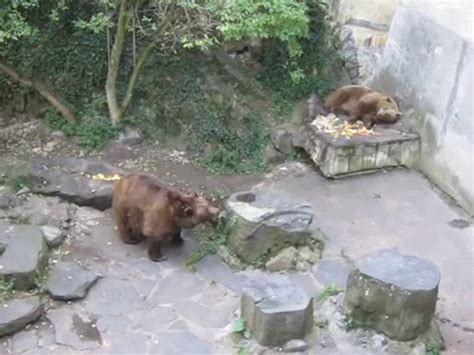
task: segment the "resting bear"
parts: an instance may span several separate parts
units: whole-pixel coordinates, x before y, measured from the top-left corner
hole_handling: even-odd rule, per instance
[[[119,235],[123,242],[129,244],[138,244],[144,239],[148,239],[148,253],[150,260],[159,261],[164,259],[161,253],[161,243],[169,240],[174,244],[182,244],[183,240],[180,235],[182,229],[188,229],[202,223],[211,222],[217,216],[219,209],[210,205],[209,201],[195,194],[184,194],[168,187],[158,179],[145,175],[130,175],[123,178],[116,183],[113,196],[113,206]]]
[[[361,120],[366,128],[371,129],[375,123],[394,123],[400,118],[401,114],[395,101],[391,98],[368,87],[359,85],[347,85],[336,90],[328,96],[325,102],[325,108],[337,115],[345,115],[349,117],[349,122],[353,123],[358,120]]]

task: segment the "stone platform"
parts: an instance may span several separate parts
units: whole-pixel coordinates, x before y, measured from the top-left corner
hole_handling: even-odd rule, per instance
[[[353,174],[373,172],[380,169],[401,166],[410,168],[414,166],[418,160],[420,149],[420,137],[413,133],[407,133],[391,128],[375,127],[372,135],[361,135],[355,134],[351,137],[335,136],[311,124],[307,126],[306,137],[303,147],[325,177],[335,178]]]

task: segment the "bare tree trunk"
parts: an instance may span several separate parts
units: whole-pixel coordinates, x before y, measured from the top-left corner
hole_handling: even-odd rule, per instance
[[[123,50],[127,27],[131,16],[127,8],[127,0],[121,0],[120,5],[119,15],[117,29],[108,65],[108,71],[106,83],[106,93],[110,116],[113,125],[117,125],[121,118],[123,112],[118,102],[116,90],[116,83],[120,65],[121,57]]]
[[[22,74],[12,66],[7,63],[4,59],[0,57],[0,69],[8,75],[14,80],[25,86],[30,87],[38,91],[45,99],[49,101],[51,105],[55,107],[69,122],[76,123],[78,122],[77,118],[72,110],[70,109],[68,104],[61,98],[50,90],[45,83],[38,79],[28,78]]]
[[[135,66],[133,69],[128,85],[126,94],[122,103],[122,112],[125,112],[129,105],[132,98],[135,87],[139,74],[145,63],[151,51],[154,48],[155,44],[153,42],[148,45],[145,48],[141,53]]]

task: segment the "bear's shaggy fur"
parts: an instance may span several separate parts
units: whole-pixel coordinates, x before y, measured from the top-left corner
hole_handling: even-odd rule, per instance
[[[349,122],[353,123],[358,120],[362,120],[366,128],[371,129],[375,123],[395,123],[401,116],[397,103],[391,98],[368,87],[359,85],[347,85],[336,90],[328,96],[325,102],[325,108],[337,115],[345,115],[349,117]]]
[[[113,206],[119,235],[123,242],[129,244],[138,244],[144,239],[148,239],[148,253],[151,260],[156,261],[162,260],[161,247],[162,242],[169,240],[174,244],[181,244],[183,240],[180,235],[182,229],[192,228],[199,224],[212,221],[218,215],[219,209],[210,205],[206,199],[195,194],[186,195],[170,188],[156,178],[144,175],[130,175],[118,181],[115,186],[113,198]]]

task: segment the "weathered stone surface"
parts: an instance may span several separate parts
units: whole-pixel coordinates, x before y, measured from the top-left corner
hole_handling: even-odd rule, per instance
[[[89,314],[72,309],[66,308],[61,308],[57,309],[53,309],[47,312],[47,317],[54,327],[55,331],[56,343],[68,346],[74,348],[76,352],[79,350],[95,349],[101,345],[102,341],[100,333],[96,324],[96,319]]]
[[[154,344],[151,347],[149,353],[158,355],[177,354],[210,355],[215,354],[215,353],[211,344],[205,340],[198,337],[192,333],[187,331],[182,331],[178,332],[161,332],[156,335]]]
[[[8,243],[11,239],[12,238],[11,231],[13,230],[13,226],[12,225],[0,222],[0,254],[3,253]]]
[[[136,145],[140,144],[143,140],[143,139],[139,131],[135,129],[128,127],[126,127],[124,131],[120,133],[118,140],[118,142],[123,144],[130,145]]]
[[[269,271],[275,272],[280,271],[290,270],[294,268],[298,251],[295,247],[290,247],[282,250],[276,255],[268,260],[266,264],[265,263],[265,268]]]
[[[43,233],[44,237],[49,248],[53,248],[58,246],[62,244],[66,236],[66,233],[58,227],[54,226],[41,226],[41,229]]]
[[[349,276],[345,297],[345,303],[348,311],[355,325],[370,327],[385,334],[392,339],[404,341],[413,339],[428,330],[435,310],[440,278],[440,273],[436,266],[430,262],[413,256],[403,255],[395,250],[384,250],[356,261],[356,269]]]
[[[419,159],[420,143],[419,136],[413,133],[407,133],[391,128],[374,127],[375,135],[355,135],[349,138],[341,137],[335,137],[310,123],[308,127],[308,137],[305,141],[305,149],[324,176],[336,178],[340,176],[373,171],[384,168],[402,166],[412,168]]]
[[[4,303],[0,309],[0,337],[16,332],[26,326],[26,325],[35,321],[40,317],[44,310],[44,306],[39,297],[34,296],[21,299],[14,299]]]
[[[113,181],[108,181],[93,179],[92,176],[102,174],[108,176],[117,175],[125,175],[124,171],[101,162],[74,158],[63,157],[59,158],[52,158],[36,159],[30,162],[25,169],[25,175],[30,182],[29,186],[32,192],[48,195],[57,196],[80,206],[90,206],[100,210],[104,210],[111,207],[113,190]]]
[[[91,286],[97,281],[98,277],[96,274],[75,263],[69,262],[58,262],[53,269],[47,282],[46,289],[53,299],[66,301],[67,300],[71,300],[80,299],[84,297]]]
[[[14,195],[10,192],[6,191],[1,191],[0,189],[0,209],[7,209],[13,207],[15,204],[15,199]]]
[[[293,286],[289,283],[288,279],[279,275],[274,275],[270,276],[262,274],[254,274],[244,289],[241,304],[241,308],[242,316],[252,334],[259,343],[266,346],[280,346],[293,339],[302,339],[309,332],[313,324],[313,306],[312,297],[309,297],[303,290]]]
[[[326,287],[330,286],[334,286],[340,289],[345,289],[347,281],[350,271],[349,267],[343,259],[328,259],[324,260],[321,260],[318,264],[313,267],[313,271],[315,278],[322,286]]]
[[[304,340],[298,339],[294,339],[289,341],[283,346],[283,351],[287,353],[302,352],[307,350],[308,349],[308,345]]]
[[[291,127],[288,125],[283,125],[274,129],[271,135],[271,138],[273,146],[276,150],[284,154],[289,155],[293,152],[293,133]]]
[[[243,260],[249,263],[261,261],[262,257],[270,257],[289,245],[296,246],[322,243],[323,237],[322,233],[312,226],[313,218],[313,211],[311,206],[292,200],[289,196],[267,190],[255,190],[251,191],[234,193],[227,201],[227,208],[237,220],[236,225],[229,237],[227,244],[231,250]]]
[[[19,289],[28,289],[34,287],[34,281],[35,273],[42,265],[45,261],[48,249],[41,230],[38,226],[15,225],[11,232],[12,238],[9,242],[3,254],[0,258],[0,275],[14,280],[15,287]]]

